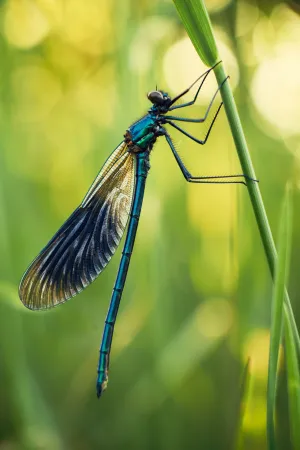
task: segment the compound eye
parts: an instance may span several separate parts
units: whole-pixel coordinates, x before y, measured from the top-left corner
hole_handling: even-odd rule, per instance
[[[158,104],[159,105],[163,104],[165,100],[162,93],[159,91],[150,91],[147,96],[150,101],[154,104]]]

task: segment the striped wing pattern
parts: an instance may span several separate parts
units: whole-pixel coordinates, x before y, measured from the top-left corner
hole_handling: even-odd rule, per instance
[[[19,289],[20,297],[25,306],[31,309],[44,309],[52,307],[64,302],[80,292],[96,278],[108,263],[117,248],[125,229],[130,211],[133,197],[135,178],[135,157],[127,151],[126,143],[122,142],[107,160],[85,197],[82,203],[67,220],[28,268],[21,281]]]

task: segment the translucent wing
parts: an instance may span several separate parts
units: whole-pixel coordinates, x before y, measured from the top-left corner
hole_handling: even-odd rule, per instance
[[[121,143],[117,149],[113,152],[106,162],[86,195],[82,203],[67,220],[28,268],[21,281],[19,289],[20,297],[25,306],[31,309],[43,309],[52,307],[64,302],[79,293],[96,278],[108,263],[117,248],[125,229],[132,202],[135,179],[135,157],[127,151],[126,143]]]

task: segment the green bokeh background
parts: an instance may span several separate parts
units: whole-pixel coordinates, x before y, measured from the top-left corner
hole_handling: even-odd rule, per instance
[[[171,1],[137,0],[9,0],[0,2],[0,406],[0,450],[29,449],[131,449],[244,449],[262,450],[266,448],[265,427],[265,404],[271,289],[271,280],[246,189],[241,186],[220,186],[190,185],[185,182],[165,142],[158,142],[153,152],[142,214],[135,247],[114,336],[109,384],[106,394],[98,401],[95,392],[96,368],[102,329],[118,265],[121,249],[98,280],[82,294],[65,305],[47,312],[28,312],[18,299],[18,282],[29,263],[81,200],[108,155],[120,142],[126,128],[150,107],[145,94],[157,85],[173,95],[187,86],[205,69],[191,47]],[[229,73],[272,228],[276,236],[281,202],[287,181],[293,185],[294,221],[293,248],[289,289],[296,316],[299,320],[298,269],[300,265],[299,132],[300,65],[297,54],[300,42],[300,22],[298,2],[206,0],[219,42],[221,56]],[[179,152],[194,175],[214,175],[240,172],[226,118],[222,111],[206,146],[200,147],[178,133],[171,131]],[[279,381],[277,426],[280,448],[290,450],[284,363],[283,354]],[[198,105],[183,113],[199,118],[216,86],[213,74]],[[241,414],[241,387],[244,368],[250,357],[250,384],[245,408]],[[202,138],[208,126],[193,125],[184,128]]]

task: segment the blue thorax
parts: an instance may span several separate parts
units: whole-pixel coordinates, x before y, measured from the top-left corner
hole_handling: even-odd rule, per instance
[[[150,112],[149,113],[136,122],[128,128],[128,130],[131,134],[132,141],[136,143],[142,139],[144,137],[153,131],[153,129],[156,123],[156,118],[154,114]]]

